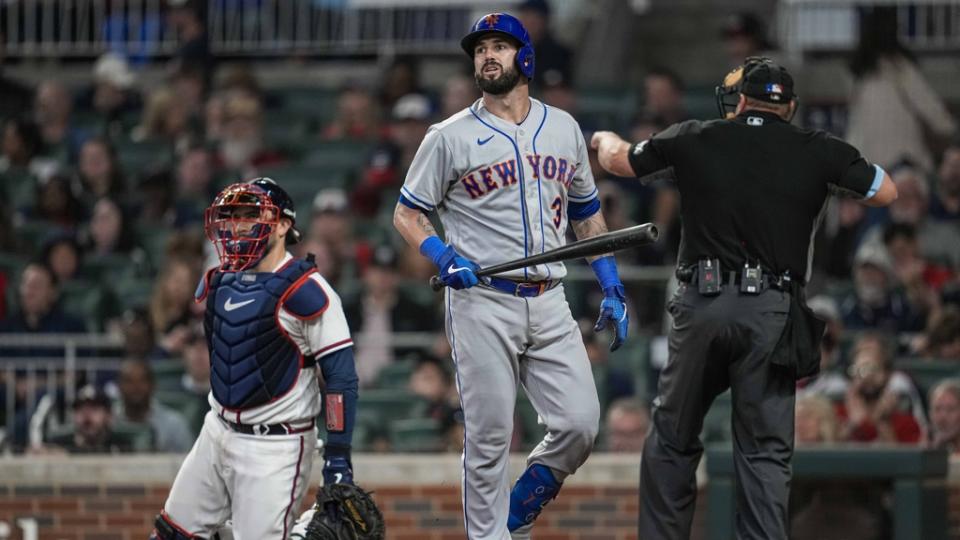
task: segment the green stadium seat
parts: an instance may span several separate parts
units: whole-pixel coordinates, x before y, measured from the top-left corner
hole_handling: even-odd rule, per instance
[[[704,444],[728,442],[732,440],[732,402],[730,390],[728,390],[716,398],[705,418],[701,435],[701,439]]]
[[[140,245],[146,251],[147,257],[155,268],[161,267],[165,259],[165,255],[166,245],[171,233],[170,229],[163,227],[152,227],[140,225],[137,231],[137,237]]]
[[[81,319],[89,332],[97,332],[103,329],[103,321],[115,311],[111,294],[103,289],[98,283],[82,279],[75,279],[62,284],[60,288],[61,296],[61,304],[65,311]]]
[[[405,389],[370,389],[361,391],[358,402],[358,423],[361,418],[385,432],[392,421],[421,417],[426,408],[425,400],[416,396]]]
[[[606,126],[622,126],[631,121],[636,112],[638,101],[637,94],[633,89],[613,88],[585,88],[579,90],[578,101],[578,118],[585,119],[584,124],[589,123]]]
[[[181,387],[181,380],[185,372],[184,364],[178,359],[170,359],[156,361],[151,363],[151,367],[153,371],[156,385],[158,389],[179,391]]]
[[[395,361],[383,367],[377,375],[375,387],[381,389],[402,389],[406,388],[415,366],[414,361],[407,359]]]
[[[130,174],[136,174],[150,168],[163,165],[169,165],[173,160],[173,146],[163,141],[139,141],[121,140],[114,143],[118,159],[124,171]]]
[[[58,233],[61,229],[58,225],[45,221],[28,221],[21,224],[16,227],[17,235],[20,239],[21,245],[35,253],[39,254],[40,249],[44,242]]]
[[[28,261],[19,255],[12,253],[0,251],[0,272],[1,272],[7,275],[8,281],[16,281]]]
[[[89,256],[84,259],[79,272],[81,278],[108,284],[135,274],[135,265],[131,262],[129,254],[112,254],[111,255]]]
[[[518,397],[516,406],[515,419],[521,423],[521,429],[523,437],[524,448],[532,448],[542,439],[545,434],[545,427],[539,424],[539,420],[538,415],[528,397],[521,388],[518,392]]]
[[[127,276],[111,283],[110,287],[118,303],[118,309],[121,311],[133,308],[148,306],[150,301],[154,284],[154,278],[144,278],[131,276]]]
[[[400,452],[435,452],[440,450],[442,435],[439,424],[436,420],[428,418],[416,418],[391,421],[389,428],[392,450]]]
[[[347,140],[336,140],[319,142],[306,154],[302,160],[304,164],[318,166],[328,169],[346,171],[359,170],[365,165],[373,148],[370,143]]]
[[[921,393],[922,399],[926,402],[930,390],[939,382],[948,378],[960,377],[960,364],[955,360],[943,360],[928,358],[898,358],[895,362],[895,368],[905,372],[913,379]]]

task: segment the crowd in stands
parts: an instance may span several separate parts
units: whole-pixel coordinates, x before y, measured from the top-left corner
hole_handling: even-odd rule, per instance
[[[366,451],[462,449],[462,420],[439,299],[426,285],[435,268],[393,235],[389,222],[405,172],[428,126],[471,104],[480,95],[469,71],[452,76],[436,89],[423,84],[417,57],[397,57],[375,85],[346,80],[339,88],[265,88],[246,64],[218,65],[203,38],[203,26],[189,7],[176,7],[166,22],[179,28],[182,44],[161,81],[147,84],[120,54],[108,53],[95,61],[87,88],[46,79],[34,88],[0,77],[0,111],[3,115],[0,167],[0,334],[100,333],[115,337],[116,346],[80,348],[79,359],[117,359],[114,369],[80,373],[74,392],[65,392],[61,373],[32,372],[22,363],[5,366],[7,359],[46,359],[64,354],[50,345],[0,343],[0,411],[13,402],[15,415],[3,417],[0,447],[18,452],[187,451],[202,422],[209,385],[209,358],[201,326],[203,309],[192,296],[201,275],[215,260],[202,229],[204,209],[220,188],[233,181],[269,174],[285,187],[298,204],[297,222],[305,237],[294,254],[313,253],[320,272],[339,290],[354,334],[361,391],[357,446]],[[843,198],[830,203],[818,235],[809,294],[813,308],[830,323],[822,347],[822,375],[799,383],[796,431],[800,446],[839,443],[931,445],[960,452],[960,256],[960,138],[938,146],[923,143],[925,130],[944,136],[957,128],[942,100],[929,90],[909,52],[895,44],[868,42],[875,55],[857,54],[852,69],[855,87],[848,136],[891,173],[901,196],[888,210],[868,209]],[[629,346],[614,356],[590,329],[599,294],[591,282],[570,282],[567,290],[575,318],[584,318],[583,334],[605,410],[600,448],[615,452],[639,452],[648,427],[656,373],[649,360],[663,329],[664,284],[628,283],[634,328]],[[571,50],[552,36],[548,2],[529,0],[518,9],[538,49],[534,96],[575,113],[584,131],[612,127],[639,141],[677,121],[715,116],[688,108],[689,91],[677,72],[650,66],[630,118],[580,107],[584,93],[574,82]],[[675,263],[679,239],[678,196],[667,186],[642,186],[636,181],[611,177],[592,162],[610,228],[654,221],[664,231],[657,246],[618,255],[622,265],[668,266]],[[719,37],[734,59],[771,49],[757,17],[742,14],[728,22]],[[543,435],[530,403],[521,397],[513,449],[524,450]],[[874,97],[917,100],[892,107]],[[903,134],[906,121],[915,126],[913,135]],[[393,342],[398,331],[409,340]],[[46,396],[54,405],[38,406]]]

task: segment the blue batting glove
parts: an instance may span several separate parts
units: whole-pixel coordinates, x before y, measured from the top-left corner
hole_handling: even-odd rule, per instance
[[[479,279],[475,273],[480,269],[476,263],[459,255],[451,245],[444,245],[438,237],[429,237],[420,246],[421,253],[430,258],[440,271],[439,277],[446,286],[459,290],[477,285]]]
[[[343,457],[334,457],[325,460],[322,472],[324,481],[324,485],[329,485],[339,483],[353,484],[353,475],[352,466],[349,460]]]
[[[610,345],[610,352],[617,350],[623,343],[627,336],[629,321],[625,301],[625,292],[622,284],[604,289],[604,298],[601,303],[600,314],[596,324],[594,330],[598,332],[603,330],[607,327],[608,321],[612,322],[614,331],[614,338]]]

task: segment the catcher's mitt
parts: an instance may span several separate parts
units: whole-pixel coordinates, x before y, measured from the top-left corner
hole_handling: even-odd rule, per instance
[[[385,535],[385,525],[382,513],[368,493],[353,484],[330,484],[322,487],[317,495],[316,511],[307,527],[305,540],[383,540]]]

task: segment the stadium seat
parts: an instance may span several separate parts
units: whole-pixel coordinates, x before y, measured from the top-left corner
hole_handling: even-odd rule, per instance
[[[98,283],[82,279],[76,279],[61,284],[61,305],[66,312],[79,318],[84,323],[88,332],[97,332],[102,330],[104,320],[115,311],[111,294],[103,289]]]
[[[416,396],[405,389],[372,389],[361,391],[358,403],[358,417],[377,419],[377,423],[386,428],[392,421],[420,416],[427,406],[424,400]]]
[[[372,145],[368,143],[349,140],[336,140],[334,141],[323,141],[316,144],[304,157],[302,161],[304,164],[318,166],[328,169],[352,171],[361,169],[365,164],[372,150]]]
[[[171,359],[169,360],[160,360],[152,362],[151,364],[157,389],[180,391],[181,385],[181,380],[185,372],[183,364],[179,359]]]
[[[130,174],[136,174],[153,167],[161,165],[169,165],[173,159],[173,148],[169,143],[162,141],[141,141],[121,140],[115,142],[115,147],[119,161],[124,171]]]
[[[895,362],[895,369],[906,372],[913,380],[921,393],[922,399],[926,402],[930,390],[939,382],[945,379],[960,376],[960,363],[954,360],[941,360],[930,358],[898,358]]]
[[[415,366],[414,362],[409,359],[400,359],[384,366],[377,375],[375,387],[381,389],[405,389],[408,383]]]
[[[545,433],[545,427],[539,424],[539,420],[538,415],[528,397],[522,389],[519,389],[515,415],[515,421],[521,422],[521,429],[523,440],[524,449],[531,449],[542,439]]]
[[[412,418],[392,421],[389,426],[390,438],[392,450],[399,452],[435,452],[440,450],[441,439],[442,435],[439,424],[436,420],[429,418]]]
[[[732,403],[730,390],[728,390],[716,398],[705,418],[701,435],[701,439],[704,444],[728,442],[732,440]]]
[[[148,306],[151,298],[154,281],[152,278],[143,278],[131,276],[126,276],[121,279],[119,279],[110,283],[110,288],[118,303],[118,309],[121,311],[133,308]]]

